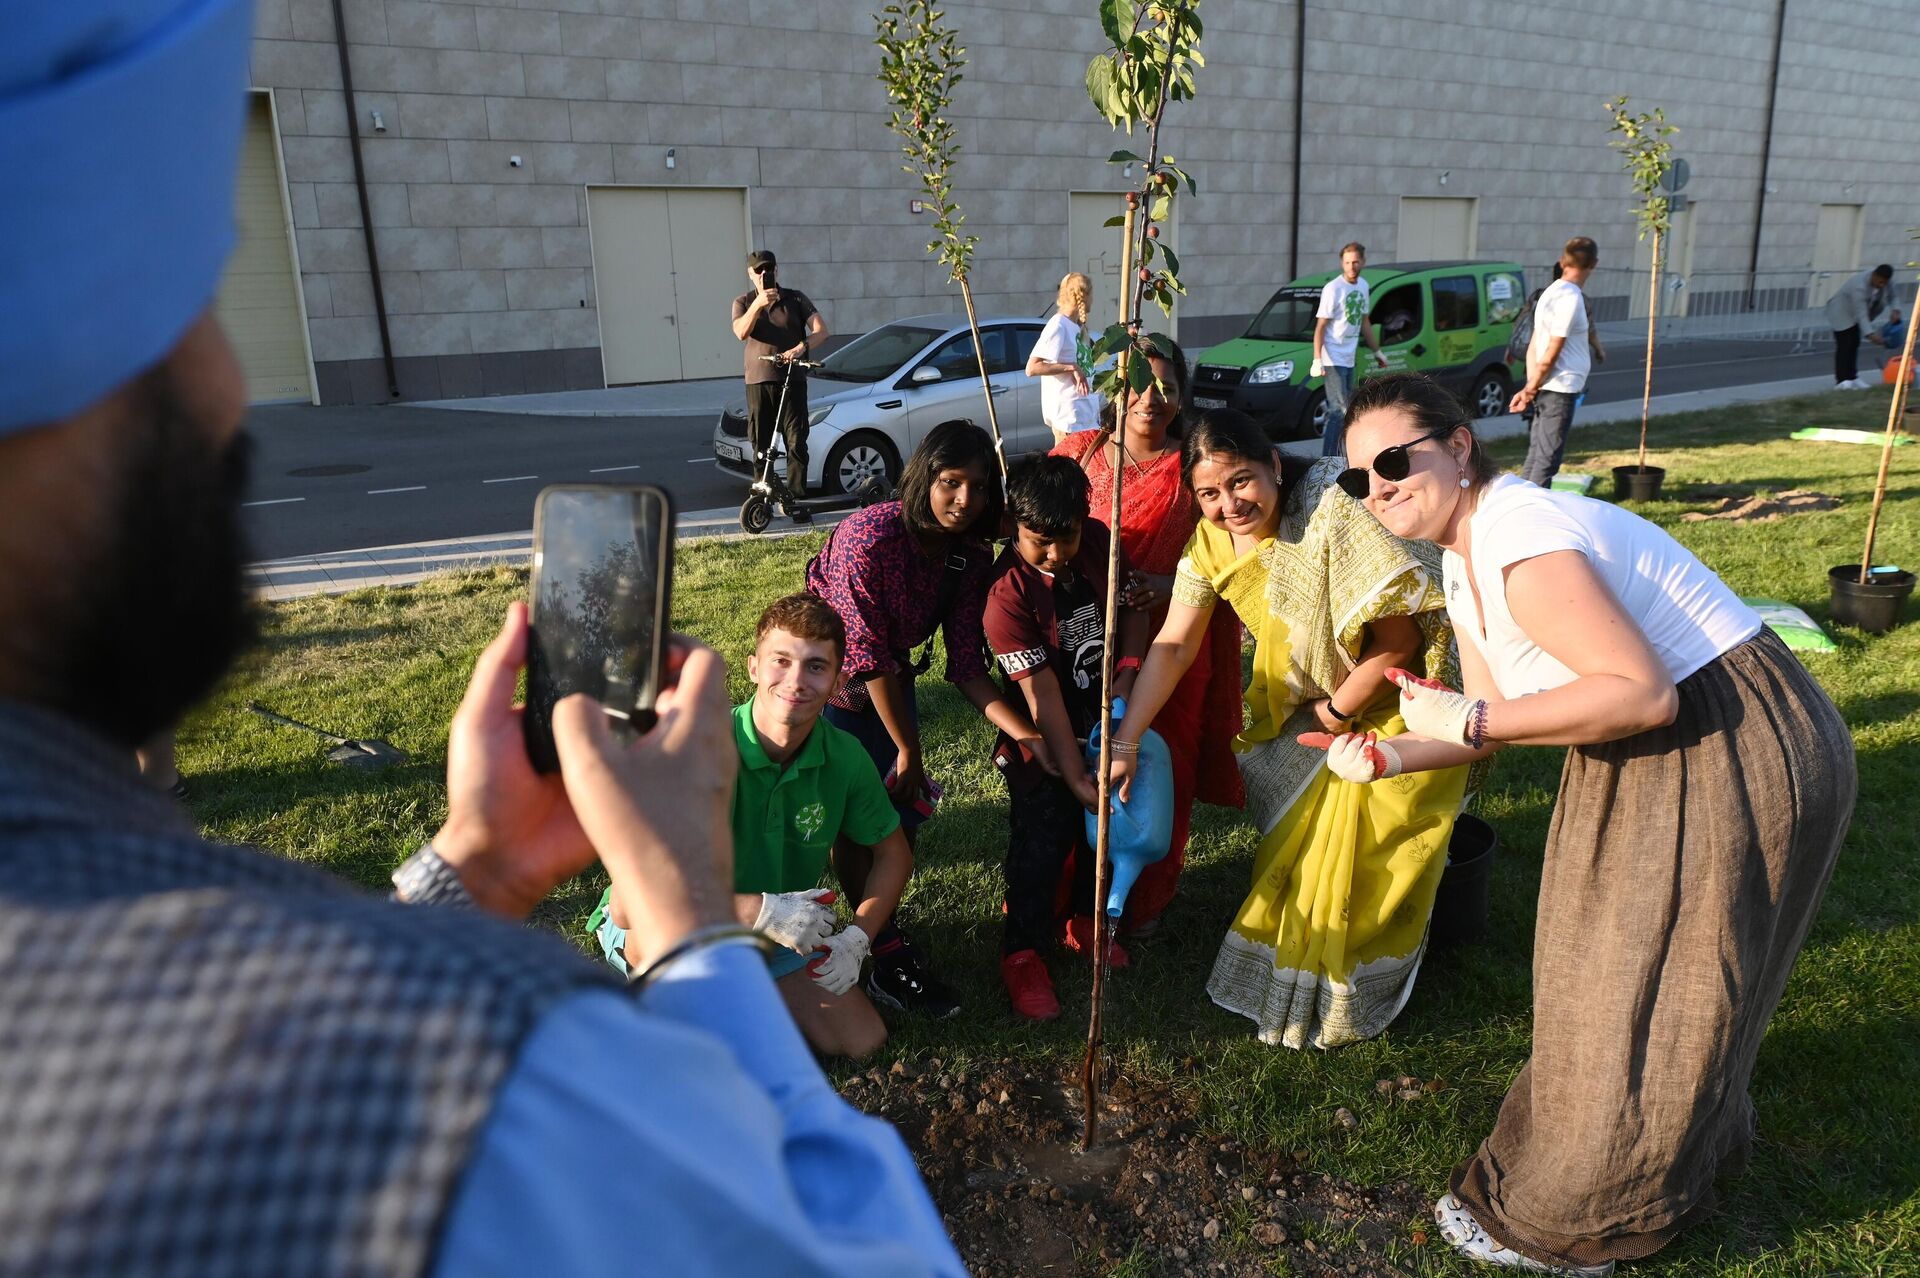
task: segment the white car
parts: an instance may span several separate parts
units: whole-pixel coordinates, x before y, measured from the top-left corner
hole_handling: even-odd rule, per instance
[[[879,478],[890,490],[897,484],[903,462],[932,428],[951,419],[966,419],[986,428],[988,419],[973,342],[964,315],[938,314],[904,318],[870,331],[828,355],[807,381],[810,420],[808,492],[826,494],[852,492],[870,478]],[[998,422],[1009,458],[1052,448],[1053,436],[1041,417],[1040,382],[1023,371],[1044,323],[1031,317],[994,316],[979,322]],[[712,436],[719,468],[747,479],[752,477],[753,459],[742,398],[723,408]],[[783,449],[776,448],[776,469],[784,473]]]

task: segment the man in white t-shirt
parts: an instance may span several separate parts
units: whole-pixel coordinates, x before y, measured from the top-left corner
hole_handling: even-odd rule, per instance
[[[1530,443],[1522,477],[1541,487],[1548,487],[1560,467],[1577,400],[1583,394],[1592,363],[1585,299],[1582,287],[1597,264],[1597,246],[1591,238],[1580,236],[1568,240],[1560,258],[1561,277],[1541,293],[1535,308],[1533,336],[1527,354],[1527,382],[1511,399],[1510,412],[1531,415]]]
[[[1380,369],[1388,367],[1370,318],[1370,289],[1360,274],[1367,258],[1364,245],[1352,241],[1341,249],[1341,274],[1323,287],[1315,319],[1313,376],[1325,376],[1326,409],[1322,456],[1341,455],[1345,412],[1351,394],[1359,340],[1363,335]]]
[[[1054,434],[1056,444],[1073,432],[1097,428],[1102,399],[1091,387],[1091,350],[1085,327],[1091,304],[1091,281],[1085,273],[1071,272],[1062,278],[1057,295],[1057,312],[1045,325],[1031,352],[1024,372],[1041,380],[1042,418]]]

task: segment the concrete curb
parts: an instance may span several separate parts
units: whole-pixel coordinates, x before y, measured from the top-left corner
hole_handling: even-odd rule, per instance
[[[248,579],[260,599],[279,600],[418,582],[443,571],[501,566],[525,566],[531,554],[531,530],[335,552],[249,564]],[[1821,376],[1734,387],[1655,396],[1650,411],[1657,416],[1779,399],[1831,390],[1831,379]],[[737,507],[726,507],[680,514],[678,528],[682,540],[747,537],[739,530]],[[1636,421],[1641,407],[1637,400],[1581,407],[1575,427]],[[1519,416],[1485,419],[1476,426],[1484,438],[1499,439],[1523,434],[1527,426]],[[831,527],[847,514],[843,511],[818,516],[811,525],[796,526],[781,520],[762,537],[783,537]],[[513,400],[543,398],[526,396],[421,405],[485,411],[529,411],[493,407]],[[582,416],[688,415],[677,409],[644,413],[629,410],[559,414]],[[1296,455],[1316,455],[1318,446],[1309,440],[1283,446]]]
[[[370,587],[414,584],[446,571],[527,566],[532,551],[532,530],[463,538],[455,538],[257,562],[247,566],[248,582],[258,598],[271,601],[347,592]],[[737,506],[681,513],[677,520],[679,540],[746,539],[749,535],[739,529]],[[834,527],[849,511],[818,514],[808,526],[779,520],[760,538],[777,539]]]

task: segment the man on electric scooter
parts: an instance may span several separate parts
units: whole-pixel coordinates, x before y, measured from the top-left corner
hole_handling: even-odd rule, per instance
[[[787,446],[787,487],[796,500],[806,497],[808,414],[804,368],[767,359],[803,360],[829,336],[823,317],[804,293],[778,285],[776,255],[764,249],[749,254],[747,267],[754,289],[735,298],[732,305],[732,331],[745,345],[745,374],[748,426],[757,465],[772,446],[776,424]],[[803,508],[792,508],[795,522],[809,522],[810,516]]]

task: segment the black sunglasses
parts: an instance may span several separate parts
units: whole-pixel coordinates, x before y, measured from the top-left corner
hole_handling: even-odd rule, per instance
[[[1410,449],[1418,444],[1451,435],[1459,427],[1448,426],[1430,431],[1411,441],[1380,450],[1374,458],[1372,467],[1352,467],[1340,473],[1335,480],[1342,490],[1357,500],[1365,500],[1370,494],[1370,471],[1393,483],[1406,479],[1411,470]]]

